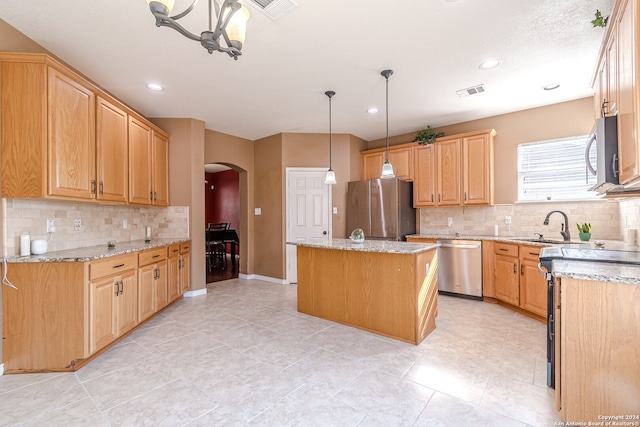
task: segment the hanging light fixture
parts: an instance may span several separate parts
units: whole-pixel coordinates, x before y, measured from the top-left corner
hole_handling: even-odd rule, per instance
[[[175,0],[147,0],[151,11],[156,19],[156,27],[164,26],[172,28],[188,38],[199,42],[210,54],[216,51],[225,52],[236,60],[241,53],[246,31],[246,23],[249,18],[249,11],[236,0],[208,0],[209,14],[209,28],[198,36],[190,32],[180,25],[177,21],[191,12],[200,0],[193,0],[192,4],[183,12],[173,16],[169,16],[174,6]],[[226,47],[221,44],[220,37],[223,37]],[[212,26],[215,18],[215,28]]]
[[[331,163],[332,157],[332,146],[331,117],[331,98],[335,95],[335,91],[326,91],[325,94],[329,99],[329,154],[330,162],[329,168],[326,174],[325,180],[325,184],[332,184],[330,185],[336,184],[336,180],[335,173],[332,169]]]
[[[388,81],[389,77],[393,74],[393,70],[385,70],[381,72],[381,75],[385,77],[386,81],[386,143],[385,162],[382,167],[381,174],[381,178],[395,178],[393,167],[389,161],[388,154],[389,156],[389,130],[388,107]]]

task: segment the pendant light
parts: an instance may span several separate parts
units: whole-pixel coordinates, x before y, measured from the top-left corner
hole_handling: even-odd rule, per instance
[[[335,91],[326,91],[325,94],[329,99],[329,151],[330,163],[329,168],[326,174],[325,180],[325,184],[329,184],[331,185],[336,184],[336,180],[335,173],[332,169],[331,165],[332,153],[332,143],[331,120],[331,98],[335,95]]]
[[[388,107],[388,81],[389,77],[393,74],[393,70],[385,70],[381,72],[381,75],[385,77],[386,81],[386,141],[385,162],[382,167],[381,174],[381,178],[395,178],[393,167],[389,161],[388,155],[389,153],[389,130]]]

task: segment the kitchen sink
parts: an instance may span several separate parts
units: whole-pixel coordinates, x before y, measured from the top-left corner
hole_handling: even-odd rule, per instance
[[[532,242],[546,244],[564,244],[569,243],[571,242],[566,242],[559,240],[542,239],[536,238],[513,238],[512,240],[516,241],[525,242]]]

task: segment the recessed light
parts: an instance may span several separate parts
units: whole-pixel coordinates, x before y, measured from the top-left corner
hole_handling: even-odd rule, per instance
[[[146,86],[149,90],[156,91],[163,91],[164,89],[164,87],[159,84],[155,83],[147,83]]]
[[[556,89],[560,87],[560,84],[556,83],[552,83],[552,84],[545,85],[543,88],[543,90],[548,91]]]
[[[375,114],[379,112],[379,109],[376,107],[372,107],[368,109],[367,108],[367,113],[370,114]]]
[[[479,65],[479,68],[483,70],[487,70],[495,68],[499,65],[501,61],[498,59],[491,59],[483,62]]]

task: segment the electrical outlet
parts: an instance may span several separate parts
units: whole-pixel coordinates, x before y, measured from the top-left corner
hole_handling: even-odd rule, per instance
[[[447,220],[448,227],[451,227],[453,223],[453,219],[452,217],[448,217]]]
[[[81,219],[75,219],[74,222],[74,231],[81,231]]]
[[[505,216],[505,224],[510,225],[512,223],[512,219],[511,216]]]
[[[54,221],[53,219],[47,219],[46,225],[47,231],[47,233],[56,231],[55,230]]]
[[[123,219],[122,223],[123,229],[127,229],[128,227],[128,221],[127,219]]]

